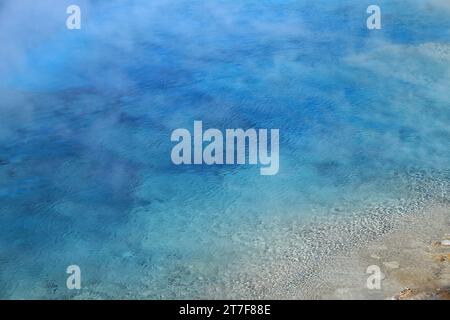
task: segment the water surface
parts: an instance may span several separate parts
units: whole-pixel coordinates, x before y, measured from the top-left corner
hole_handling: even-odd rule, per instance
[[[331,249],[321,245],[332,235],[338,249],[346,249],[345,235],[368,240],[381,234],[384,226],[332,230],[324,227],[335,220],[351,218],[340,226],[360,225],[355,216],[386,218],[423,208],[432,202],[449,203],[448,190],[450,155],[450,10],[446,1],[377,1],[382,8],[383,30],[370,32],[366,27],[368,1],[183,1],[82,1],[82,30],[72,31],[65,29],[67,1],[10,1],[0,3],[0,214],[0,298],[182,298],[241,297],[243,282],[249,277],[248,292],[252,292],[252,267],[270,270],[270,262],[294,253],[289,259],[297,259],[305,281],[314,276],[317,259]],[[193,120],[202,120],[206,128],[280,128],[280,172],[274,176],[261,176],[257,166],[174,166],[170,160],[170,133],[177,128],[193,129]],[[72,264],[81,266],[83,290],[77,292],[66,290],[66,267]],[[315,289],[299,283],[299,295]]]

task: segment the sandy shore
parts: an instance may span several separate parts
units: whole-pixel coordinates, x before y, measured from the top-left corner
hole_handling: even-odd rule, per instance
[[[361,248],[348,257],[341,258],[336,267],[344,276],[336,275],[336,279],[330,283],[337,289],[324,295],[323,298],[342,299],[450,299],[450,210],[446,207],[433,207],[422,214],[406,217],[401,225],[378,239]],[[360,284],[367,281],[368,274],[362,271],[371,265],[379,266],[383,274],[382,277],[381,288],[370,290]]]
[[[450,248],[447,244],[450,239],[450,207],[442,203],[433,205],[429,204],[416,211],[403,212],[395,210],[369,216],[348,217],[339,221],[323,225],[318,229],[312,226],[302,226],[287,233],[281,233],[268,240],[278,249],[262,253],[257,262],[246,266],[242,265],[237,269],[230,272],[235,275],[222,284],[204,292],[211,298],[284,299],[449,299],[450,279]],[[369,266],[378,266],[382,274],[380,289],[368,289],[367,284]]]

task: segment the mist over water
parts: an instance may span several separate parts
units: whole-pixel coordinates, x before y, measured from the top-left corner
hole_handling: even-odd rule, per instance
[[[406,214],[436,202],[449,204],[450,152],[450,9],[446,1],[378,1],[383,13],[383,30],[370,32],[366,27],[368,1],[190,1],[77,1],[82,10],[82,30],[66,30],[66,8],[72,1],[0,1],[0,298],[182,298],[239,297],[243,279],[235,270],[250,270],[255,266],[261,268],[288,252],[298,253],[302,270],[312,270],[324,247],[312,245],[325,242],[329,234],[320,232],[319,224],[355,216]],[[192,129],[194,120],[202,120],[205,128],[280,128],[280,172],[274,176],[261,176],[257,166],[174,166],[170,159],[172,131],[177,128]],[[83,290],[76,292],[66,290],[66,267],[72,264],[81,266]],[[383,228],[378,225],[366,229],[368,239]],[[338,240],[347,230],[334,230]],[[309,233],[302,228],[312,225]]]

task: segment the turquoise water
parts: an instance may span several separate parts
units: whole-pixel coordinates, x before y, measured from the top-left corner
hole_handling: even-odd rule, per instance
[[[449,204],[450,154],[450,7],[446,1],[377,1],[382,8],[383,30],[369,31],[366,27],[366,8],[372,2],[368,1],[193,1],[82,1],[82,30],[70,31],[65,28],[67,1],[10,1],[0,1],[0,292],[0,298],[204,298],[253,296],[241,290],[255,267],[270,270],[269,263],[295,251],[300,266],[314,277],[314,265],[324,248],[308,244],[324,242],[329,235],[319,226],[341,218],[373,215],[375,205],[383,218],[398,213],[404,214],[434,202]],[[194,120],[201,120],[208,128],[280,128],[280,172],[274,176],[261,176],[257,166],[174,166],[170,159],[170,133],[177,128],[192,129]],[[66,268],[73,263],[82,269],[82,290],[73,292],[66,288]],[[381,235],[384,227],[368,227],[367,238]],[[344,248],[346,229],[332,231]],[[315,290],[300,284],[299,291]]]

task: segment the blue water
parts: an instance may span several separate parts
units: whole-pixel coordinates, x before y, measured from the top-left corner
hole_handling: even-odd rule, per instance
[[[296,245],[296,226],[311,223],[318,215],[325,220],[364,211],[365,207],[398,202],[433,201],[449,204],[447,183],[450,177],[450,8],[446,1],[376,1],[382,8],[383,30],[369,31],[366,27],[366,7],[374,1],[250,1],[109,1],[78,1],[82,9],[82,30],[72,31],[65,29],[65,9],[72,1],[7,1],[0,1],[0,298],[172,298],[239,297],[237,269],[264,264]],[[261,176],[257,166],[174,166],[170,159],[170,133],[178,127],[192,130],[194,120],[201,120],[208,128],[280,128],[280,172],[274,176]],[[73,263],[82,269],[82,290],[73,292],[66,288],[66,268]],[[309,241],[322,241],[324,235],[311,233]],[[305,265],[314,261],[314,254],[302,258]]]

